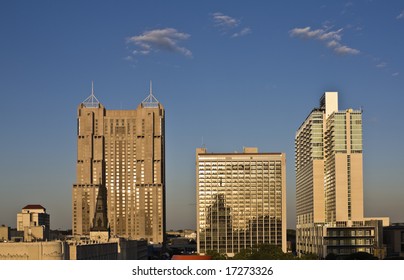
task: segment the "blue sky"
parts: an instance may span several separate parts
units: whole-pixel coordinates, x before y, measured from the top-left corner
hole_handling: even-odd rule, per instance
[[[364,182],[365,214],[369,216],[390,216],[393,222],[404,222],[404,151],[403,147],[404,125],[401,111],[404,103],[404,1],[396,1],[108,1],[0,1],[0,115],[2,120],[0,168],[0,224],[15,226],[16,214],[25,204],[42,204],[51,215],[51,228],[71,228],[71,191],[75,178],[76,142],[76,107],[91,93],[91,81],[94,80],[96,97],[109,109],[134,109],[147,96],[149,80],[153,80],[153,91],[166,110],[167,228],[195,228],[195,149],[204,143],[210,152],[226,152],[241,151],[243,146],[257,146],[261,152],[285,152],[287,156],[287,193],[288,227],[295,227],[294,135],[297,129],[325,91],[339,91],[340,109],[363,108],[364,154]]]

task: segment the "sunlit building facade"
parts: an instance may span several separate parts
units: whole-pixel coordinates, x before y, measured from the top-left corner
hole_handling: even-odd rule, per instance
[[[95,218],[97,199],[100,188],[105,187],[109,228],[112,236],[119,236],[134,239],[145,239],[152,243],[162,243],[165,229],[165,124],[165,115],[164,108],[153,95],[150,87],[150,95],[134,110],[108,110],[95,98],[94,93],[78,106],[78,128],[77,135],[78,139],[77,170],[76,184],[73,185],[73,234],[88,235],[92,227],[98,227],[98,223]],[[103,212],[98,209],[98,214]]]
[[[232,256],[243,249],[253,247],[260,244],[272,244],[280,246],[286,253],[286,161],[284,153],[258,153],[258,148],[244,148],[243,153],[207,153],[206,148],[197,148],[196,153],[196,177],[197,211],[197,246],[199,254],[205,254],[209,251],[215,251]]]
[[[325,258],[329,253],[340,254],[348,254],[357,252],[378,253],[378,248],[382,247],[380,239],[380,227],[389,223],[388,218],[364,218],[363,193],[362,123],[362,111],[350,109],[339,111],[338,106],[338,92],[325,92],[320,101],[320,106],[313,109],[296,133],[295,142],[296,196],[296,212],[297,216],[296,235],[296,248],[299,255],[313,253]]]

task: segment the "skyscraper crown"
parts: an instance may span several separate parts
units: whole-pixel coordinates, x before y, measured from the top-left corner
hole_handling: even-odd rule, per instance
[[[93,81],[92,82],[92,91],[90,96],[81,103],[87,108],[98,108],[100,103],[97,98],[96,98],[94,94],[94,90]]]
[[[142,102],[142,106],[145,108],[158,108],[159,102],[154,96],[152,92],[152,81],[150,81],[150,89],[149,94]]]

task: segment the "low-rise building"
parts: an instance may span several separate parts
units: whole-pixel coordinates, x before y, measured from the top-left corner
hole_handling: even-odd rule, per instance
[[[385,256],[385,251],[383,245],[383,220],[369,220],[365,221],[353,221],[341,222],[334,224],[324,225],[323,230],[324,235],[323,254],[319,256],[324,258],[331,253],[340,256],[348,255],[359,252],[366,252],[382,260]]]
[[[9,241],[11,238],[10,232],[10,228],[5,226],[6,225],[2,225],[0,228],[0,242],[2,242]]]
[[[29,204],[22,208],[21,212],[17,214],[17,231],[24,232],[24,240],[29,241],[40,241],[49,240],[50,236],[50,214],[46,213],[46,209],[41,205],[37,204]]]
[[[148,258],[147,241],[145,240],[130,240],[123,238],[113,238],[109,241],[117,243],[118,253],[118,260],[147,260]]]
[[[60,241],[53,241],[51,242],[6,242],[0,243],[0,260],[62,260],[69,259],[69,247],[67,243]]]
[[[118,247],[116,242],[109,242],[107,243],[75,243],[69,244],[70,260],[118,260]]]
[[[404,257],[404,223],[395,223],[391,225],[383,228],[383,243],[385,244],[388,258],[400,257]]]

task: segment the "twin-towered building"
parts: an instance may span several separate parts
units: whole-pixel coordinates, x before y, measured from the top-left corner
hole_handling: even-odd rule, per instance
[[[100,232],[110,230],[111,235],[134,239],[144,239],[152,243],[162,243],[164,239],[165,223],[165,117],[164,108],[153,95],[150,85],[150,94],[138,106],[136,110],[107,110],[96,98],[93,90],[89,97],[79,105],[77,113],[77,175],[76,182],[73,186],[72,200],[73,218],[73,235],[89,235],[91,231]]]

